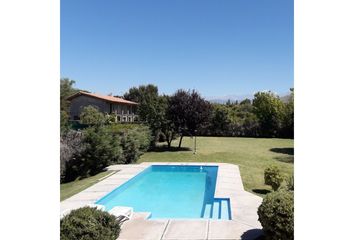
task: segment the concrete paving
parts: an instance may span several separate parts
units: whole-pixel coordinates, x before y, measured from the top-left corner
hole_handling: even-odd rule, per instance
[[[231,210],[232,220],[183,219],[157,219],[151,220],[147,219],[151,213],[134,213],[133,218],[122,225],[122,230],[118,240],[181,240],[185,239],[192,240],[200,240],[204,239],[215,240],[253,240],[262,234],[261,226],[258,220],[257,210],[262,201],[261,197],[255,195],[245,191],[243,185],[239,169],[237,165],[225,163],[205,163],[197,162],[193,163],[169,162],[145,162],[140,164],[122,165],[113,165],[108,167],[108,170],[120,170],[118,172],[77,194],[61,202],[61,214],[88,204],[93,203],[147,168],[152,165],[199,165],[218,166],[218,173],[214,198],[229,198]]]
[[[124,223],[122,227],[122,230],[118,239],[121,240],[160,240],[166,228],[168,221],[169,220],[151,220],[137,219],[133,219]]]
[[[234,220],[232,221],[214,220],[210,220],[209,223],[208,239],[219,240],[232,240],[241,239],[242,235],[246,232],[254,228],[250,226]]]
[[[175,239],[182,240],[195,239],[206,240],[208,236],[208,220],[170,220],[165,232],[162,237],[163,240],[177,240]]]

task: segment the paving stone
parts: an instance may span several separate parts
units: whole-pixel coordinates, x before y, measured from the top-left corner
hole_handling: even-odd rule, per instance
[[[139,219],[144,220],[149,218],[151,214],[150,212],[137,212],[133,213],[133,215],[132,220],[137,219]]]
[[[105,192],[98,192],[84,191],[69,198],[69,200],[74,201],[95,201],[99,199],[105,195],[107,193]]]
[[[98,185],[95,185],[86,189],[87,192],[106,192],[104,193],[110,192],[116,188],[118,186],[115,184],[102,184]]]
[[[251,229],[252,229],[252,227],[236,221],[230,221],[214,220],[209,221],[208,239],[217,240],[228,240],[241,239],[241,236],[246,232]]]
[[[207,239],[207,235],[208,221],[206,220],[170,220],[170,221],[162,238],[164,240],[182,240],[186,239],[187,240],[194,239],[203,240]]]
[[[149,220],[137,219],[135,220],[130,220],[124,223],[119,237],[118,239],[121,240],[160,240],[162,236],[168,222],[168,220]]]

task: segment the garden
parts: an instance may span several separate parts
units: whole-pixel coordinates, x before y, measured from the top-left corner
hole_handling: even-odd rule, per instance
[[[293,239],[293,202],[294,180],[293,175],[294,153],[294,143],[293,139],[294,121],[293,88],[287,99],[283,100],[271,92],[257,92],[253,100],[247,99],[240,102],[228,102],[224,104],[211,103],[203,98],[197,91],[178,90],[170,96],[159,94],[157,86],[151,85],[132,87],[123,97],[139,103],[138,110],[140,123],[136,124],[123,124],[112,121],[112,116],[102,113],[93,106],[85,107],[80,116],[81,129],[73,128],[68,118],[69,103],[65,99],[77,91],[73,86],[74,82],[68,79],[61,79],[61,138],[60,143],[61,201],[96,183],[111,172],[105,172],[106,167],[113,164],[131,164],[145,162],[224,162],[239,165],[243,183],[246,190],[264,198],[263,202],[258,211],[259,218],[268,239]],[[73,212],[61,220],[61,232],[63,240],[84,237],[88,239],[115,239],[119,234],[118,223],[104,212],[86,209]],[[97,231],[85,234],[85,224],[88,220],[96,223]],[[77,229],[76,224],[82,221],[83,230]],[[107,232],[102,227],[103,222],[109,224]]]

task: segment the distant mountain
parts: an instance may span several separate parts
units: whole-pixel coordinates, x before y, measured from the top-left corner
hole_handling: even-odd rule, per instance
[[[247,95],[230,95],[222,96],[216,97],[218,96],[210,97],[206,97],[206,100],[211,101],[209,102],[223,104],[227,102],[229,99],[232,102],[238,101],[239,102],[247,98],[252,100],[253,99],[253,95],[249,94],[245,94]]]
[[[284,102],[285,103],[289,102],[291,96],[289,93],[288,95],[282,96],[281,95],[280,100]]]
[[[239,102],[247,98],[251,100],[253,100],[254,96],[254,94],[246,94],[242,95],[232,95],[220,96],[206,97],[204,98],[210,102],[215,103],[224,104],[229,100],[232,102],[238,101]],[[288,101],[290,97],[290,93],[289,92],[287,93],[279,94],[280,99],[284,102],[286,102]]]

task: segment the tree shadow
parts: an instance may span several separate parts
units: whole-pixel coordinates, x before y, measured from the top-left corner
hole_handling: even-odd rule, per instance
[[[264,240],[265,238],[262,230],[260,229],[251,229],[247,231],[242,234],[241,239],[242,240]]]
[[[267,189],[252,189],[253,192],[259,194],[263,194],[264,195],[270,193],[271,191]]]
[[[294,148],[271,148],[270,151],[277,153],[283,154],[280,156],[278,156],[274,157],[275,160],[287,163],[294,163]]]
[[[294,148],[272,148],[269,150],[276,153],[280,153],[290,155],[294,155]]]
[[[278,161],[288,163],[292,163],[293,165],[294,161],[294,156],[278,156],[273,158]]]
[[[169,147],[165,145],[162,146],[157,146],[153,148],[148,152],[172,152],[187,151],[191,151],[193,150],[187,147],[183,147],[179,148],[174,146]]]

